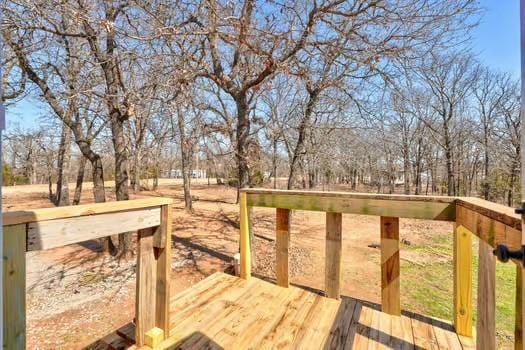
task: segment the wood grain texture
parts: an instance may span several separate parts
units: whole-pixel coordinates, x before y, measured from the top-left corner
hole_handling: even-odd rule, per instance
[[[380,219],[381,245],[380,243],[381,253],[381,305],[382,311],[389,314],[398,316],[401,314],[400,297],[400,266],[399,243],[399,218],[393,217],[382,217]]]
[[[85,216],[122,211],[148,208],[171,204],[173,202],[171,198],[157,197],[122,201],[86,204],[81,205],[60,207],[36,209],[32,210],[3,213],[3,225],[5,226],[31,222],[51,220],[68,218]]]
[[[466,346],[465,339],[475,348],[472,339],[463,337],[461,343],[449,323],[410,313],[400,316],[393,316],[380,312],[377,307],[352,298],[343,297],[339,300],[324,297],[318,294],[293,286],[283,288],[257,278],[243,279],[221,273],[217,273],[172,297],[172,336],[160,343],[156,349],[334,349],[451,349],[472,348]]]
[[[27,247],[28,251],[43,250],[104,237],[124,232],[133,231],[149,227],[158,226],[160,223],[160,216],[161,212],[160,208],[148,208],[85,216],[28,223],[28,242]]]
[[[149,228],[138,231],[137,256],[136,298],[135,306],[136,308],[136,341],[138,346],[143,346],[145,341],[145,333],[149,330],[155,327],[156,321],[155,315],[156,311],[156,276],[157,272],[154,251],[154,235],[156,228]]]
[[[514,208],[488,201],[480,198],[468,197],[459,197],[457,200],[457,205],[468,209],[488,218],[502,223],[505,225],[515,229],[521,232],[521,219],[520,215],[514,212]]]
[[[483,349],[489,350],[496,349],[495,322],[495,273],[496,259],[492,252],[491,246],[483,241],[479,241],[478,284],[477,309],[476,344],[483,344]]]
[[[240,269],[240,277],[246,279],[251,278],[251,254],[250,235],[249,212],[247,202],[246,193],[240,193],[239,205],[240,207],[240,252],[241,256]]]
[[[464,227],[460,225],[455,225],[454,229],[453,246],[453,295],[454,299],[453,318],[453,322],[457,333],[468,337],[472,336],[473,319],[472,296],[472,234]]]
[[[25,252],[26,248],[26,224],[20,224],[12,226],[4,226],[3,267],[3,300],[4,304],[3,311],[3,349],[25,349],[26,341],[26,256]]]
[[[521,231],[506,225],[502,222],[491,218],[464,206],[458,205],[456,209],[456,224],[463,226],[477,236],[483,241],[494,247],[499,244],[506,244],[511,250],[521,249]]]
[[[331,191],[289,190],[270,189],[262,188],[243,188],[239,192],[250,194],[260,194],[281,195],[286,194],[304,196],[334,198],[366,199],[392,200],[405,201],[417,201],[443,203],[454,203],[458,197],[446,196],[435,196],[415,195],[393,194],[360,193],[353,192]]]
[[[454,197],[444,197],[437,199],[437,197],[385,195],[327,192],[318,192],[278,191],[258,191],[250,190],[246,193],[249,206],[280,208],[315,211],[349,213],[355,214],[385,216],[434,220],[455,221],[455,210]]]
[[[277,208],[276,211],[276,275],[277,285],[284,287],[289,287],[289,255],[290,233],[290,210]]]
[[[326,243],[325,266],[325,295],[330,298],[338,299],[340,296],[341,272],[342,240],[342,214],[340,213],[326,212]]]
[[[170,315],[170,297],[171,253],[172,216],[172,205],[165,205],[161,207],[161,225],[156,229],[154,237],[154,252],[156,268],[156,280],[155,289],[156,297],[155,325],[164,331],[164,336],[169,337]],[[160,231],[160,239],[158,236]]]

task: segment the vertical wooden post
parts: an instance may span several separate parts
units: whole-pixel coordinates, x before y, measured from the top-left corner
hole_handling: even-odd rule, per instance
[[[454,309],[453,307],[454,326],[457,334],[470,337],[472,336],[473,317],[472,298],[472,233],[464,227],[460,225],[454,224],[453,245],[453,282]]]
[[[240,253],[241,257],[240,268],[240,278],[247,279],[251,277],[251,263],[250,240],[249,215],[246,193],[242,192],[241,191],[239,200],[240,208]]]
[[[524,345],[525,343],[523,337],[524,336],[523,331],[523,296],[524,298],[522,280],[523,276],[523,268],[520,264],[516,264],[516,289],[515,312],[515,320],[514,343],[514,349],[525,349]]]
[[[136,312],[136,342],[138,346],[143,346],[145,341],[145,334],[152,329],[156,327],[163,331],[163,337],[168,337],[170,324],[169,317],[169,312],[171,257],[172,205],[163,205],[161,208],[161,222],[159,226],[150,228],[143,229],[138,231],[137,258]]]
[[[4,303],[3,312],[3,349],[25,349],[26,343],[26,268],[25,260],[26,244],[26,224],[21,224],[12,226],[4,226],[3,267],[3,299]]]
[[[146,228],[138,231],[137,256],[136,296],[136,342],[137,346],[143,346],[146,332],[155,327],[156,295],[156,277],[157,271],[154,253],[154,234],[157,228]]]
[[[290,210],[278,208],[276,210],[276,277],[278,286],[289,287],[289,270],[288,266],[289,258],[290,226]]]
[[[477,308],[478,312],[477,317],[477,327],[476,331],[477,335],[476,343],[484,349],[491,350],[496,348],[495,325],[495,270],[496,260],[493,254],[491,246],[480,239],[479,244],[478,284]]]
[[[170,300],[170,286],[171,264],[171,245],[172,223],[172,205],[163,205],[161,208],[161,224],[157,230],[162,238],[159,243],[154,245],[154,250],[157,268],[156,275],[157,280],[156,283],[156,326],[164,331],[164,337],[169,337],[170,320],[169,319],[170,314],[169,310]]]
[[[330,298],[339,299],[340,295],[341,263],[342,239],[342,214],[338,213],[326,212],[326,252],[325,261],[325,295]]]
[[[393,315],[399,316],[401,314],[400,299],[400,267],[399,244],[399,218],[395,217],[385,217],[381,216],[380,220],[381,232],[381,292],[382,302],[381,307],[383,312]]]

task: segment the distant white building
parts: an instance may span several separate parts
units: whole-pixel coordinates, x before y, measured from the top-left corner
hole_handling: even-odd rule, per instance
[[[193,169],[191,172],[191,177],[194,178],[202,179],[203,178],[207,178],[207,173],[205,169]],[[172,178],[182,178],[182,170],[180,169],[172,169],[170,172],[169,177]]]

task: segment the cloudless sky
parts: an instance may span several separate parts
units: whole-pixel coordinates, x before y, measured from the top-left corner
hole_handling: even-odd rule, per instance
[[[518,79],[520,73],[519,26],[519,0],[481,0],[480,3],[484,10],[479,26],[473,30],[470,46],[479,56],[480,61],[490,67],[498,70],[510,72]],[[6,111],[7,119],[7,128],[8,130],[18,124],[24,128],[31,128],[39,124],[39,117],[48,111],[46,106],[34,98],[28,98],[10,107]]]

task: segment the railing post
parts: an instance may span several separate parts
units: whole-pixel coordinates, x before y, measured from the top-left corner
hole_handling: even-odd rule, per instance
[[[453,315],[454,319],[453,322],[457,334],[464,336],[471,337],[473,324],[472,317],[473,317],[472,300],[472,233],[462,226],[454,223],[453,244],[453,291],[454,301]]]
[[[342,214],[340,213],[326,212],[326,250],[325,261],[326,259],[325,268],[325,295],[330,298],[339,299],[340,295],[341,271],[342,232]]]
[[[480,240],[479,245],[478,281],[477,314],[477,325],[476,334],[477,336],[476,343],[484,349],[491,350],[496,348],[495,321],[495,273],[496,259],[493,254],[492,247],[484,241]]]
[[[136,296],[136,345],[141,346],[145,345],[146,333],[156,327],[162,330],[164,338],[169,336],[169,287],[171,266],[170,262],[171,250],[171,224],[172,220],[171,215],[172,210],[171,205],[163,205],[161,208],[161,218],[159,226],[139,230],[137,234],[138,238],[137,247],[137,273]]]
[[[26,343],[26,263],[25,259],[26,255],[26,224],[20,224],[11,226],[4,226],[3,267],[3,299],[4,303],[3,314],[3,349],[25,349]]]
[[[247,279],[251,277],[251,262],[250,239],[249,213],[247,203],[247,194],[241,191],[239,200],[240,210],[240,253],[241,257],[240,266],[240,278]]]
[[[381,305],[382,311],[389,314],[398,316],[401,314],[400,297],[400,267],[399,244],[399,218],[395,217],[388,217],[380,216],[381,236],[381,242],[380,246],[381,252],[381,293],[382,301]]]
[[[276,278],[278,286],[289,287],[289,269],[288,267],[289,259],[290,225],[290,210],[278,208],[276,210]]]
[[[523,267],[520,263],[516,263],[516,289],[515,312],[515,320],[514,343],[514,349],[524,349],[524,345],[525,343],[523,337],[524,337],[523,328],[524,303],[523,302],[524,294],[522,278],[523,278]]]
[[[157,276],[156,291],[156,326],[164,331],[164,338],[169,337],[170,319],[169,320],[170,312],[169,308],[170,302],[170,286],[171,264],[171,245],[172,223],[172,205],[163,205],[161,208],[161,223],[159,228],[156,232],[160,233],[160,238],[154,242],[154,249],[157,265],[156,278]]]

